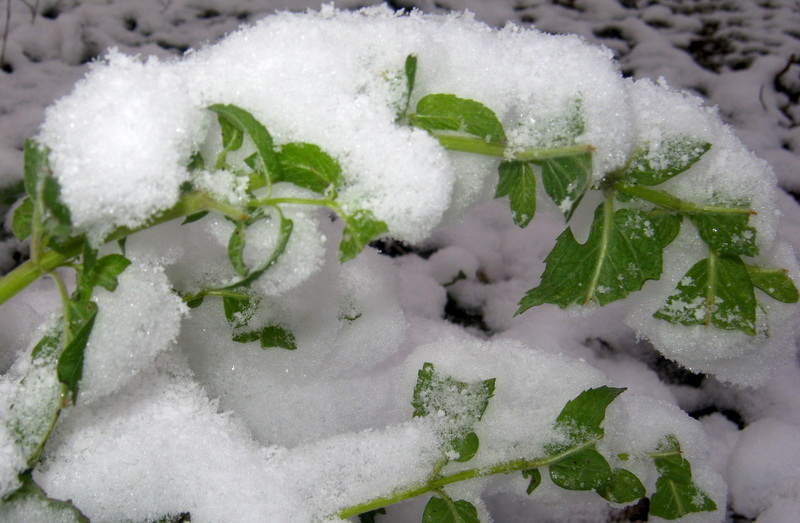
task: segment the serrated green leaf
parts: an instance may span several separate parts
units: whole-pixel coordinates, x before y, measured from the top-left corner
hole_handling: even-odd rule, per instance
[[[776,300],[786,303],[797,303],[799,298],[798,290],[786,270],[782,269],[756,267],[758,266],[745,265],[749,276],[754,286],[758,288]]]
[[[426,362],[419,371],[412,401],[415,417],[434,415],[443,420],[443,450],[447,452],[456,451],[460,456],[456,461],[467,461],[473,457],[479,446],[478,436],[473,432],[473,427],[482,417],[494,392],[495,386],[495,378],[472,383],[462,382],[449,377],[439,374],[431,363]]]
[[[493,111],[484,105],[474,100],[464,99],[448,94],[432,94],[424,97],[417,103],[416,114],[410,115],[410,122],[415,126],[435,134],[441,131],[453,131],[469,134],[490,143],[505,142],[506,136],[501,123]]]
[[[756,228],[749,226],[749,214],[727,213],[702,213],[690,216],[704,242],[712,249],[724,254],[754,256],[758,254],[759,250],[756,244]]]
[[[554,484],[564,489],[584,491],[596,489],[611,480],[611,468],[605,458],[593,448],[584,448],[573,452],[549,466],[549,475]]]
[[[528,163],[515,161],[503,161],[499,167],[499,180],[496,188],[495,199],[508,195],[513,218],[516,225],[523,228],[527,226],[534,216],[536,208],[536,183],[533,170]]]
[[[359,523],[377,523],[377,515],[386,515],[386,511],[384,507],[366,512],[358,515],[359,519]]]
[[[262,328],[260,335],[261,348],[282,348],[288,350],[295,350],[297,349],[295,337],[288,329],[280,325],[270,325]]]
[[[227,248],[228,257],[234,269],[240,276],[248,276],[248,269],[243,260],[243,255],[246,239],[246,222],[240,221],[235,223],[235,227],[230,236]]]
[[[638,477],[631,472],[625,469],[617,469],[612,472],[610,480],[600,486],[596,489],[597,493],[605,499],[613,503],[630,503],[642,498],[646,495],[646,489]]]
[[[422,523],[480,523],[477,513],[477,509],[470,502],[463,500],[459,500],[454,502],[434,496],[429,499],[423,512]]]
[[[454,461],[461,462],[467,462],[476,454],[479,448],[479,437],[473,432],[469,432],[465,437],[455,439],[451,442],[452,446],[452,450],[458,453],[459,457],[454,459]]]
[[[94,275],[96,283],[107,290],[113,292],[116,288],[118,284],[118,277],[132,262],[120,254],[109,254],[97,260],[94,267]]]
[[[660,475],[656,483],[656,492],[650,499],[650,514],[659,517],[669,520],[677,519],[691,513],[713,511],[717,509],[715,502],[703,491],[694,484],[689,461],[683,458],[678,440],[673,436],[669,436],[662,440],[653,458]]]
[[[659,142],[647,144],[634,156],[624,174],[627,179],[632,183],[651,186],[660,184],[688,169],[702,157],[710,148],[711,144],[686,136],[675,136],[663,140]]]
[[[570,220],[575,210],[590,186],[592,177],[592,154],[588,152],[580,154],[550,159],[538,162],[542,168],[542,182],[546,192],[564,215],[567,221]]]
[[[57,375],[60,382],[65,385],[71,395],[73,402],[77,395],[79,382],[82,376],[84,353],[97,313],[97,305],[89,300],[80,302],[68,302],[68,323],[66,336],[68,341],[58,360],[57,369]]]
[[[382,221],[377,219],[371,211],[360,209],[347,216],[342,216],[345,226],[342,239],[339,248],[339,258],[342,263],[355,257],[365,248],[368,243],[382,234],[388,232],[388,226]]]
[[[32,228],[34,209],[34,204],[30,197],[25,197],[19,206],[14,211],[11,224],[12,232],[19,241],[23,241],[30,236],[32,232]]]
[[[447,416],[468,418],[470,422],[475,422],[480,420],[488,405],[489,400],[494,394],[495,378],[473,383],[462,382],[438,373],[432,363],[426,362],[418,372],[418,377],[413,396],[414,417],[422,417],[434,413],[443,413]]]
[[[745,266],[738,256],[717,255],[712,252],[709,257],[696,263],[680,281],[675,291],[667,298],[667,303],[654,313],[654,317],[677,324],[688,325],[713,325],[718,328],[729,330],[740,330],[750,335],[755,335],[756,308],[757,304],[752,283]]]
[[[541,472],[537,469],[526,469],[521,471],[522,473],[522,477],[529,480],[529,484],[526,488],[526,492],[529,496],[541,483]]]
[[[234,105],[215,104],[207,108],[216,113],[220,119],[224,119],[228,124],[250,137],[256,147],[255,169],[264,173],[271,179],[280,177],[280,166],[277,156],[273,149],[273,140],[266,127],[257,120],[247,111]]]
[[[76,507],[69,501],[62,501],[51,498],[35,483],[29,471],[20,476],[22,484],[17,490],[7,495],[0,503],[0,520],[9,522],[16,521],[30,521],[31,514],[36,514],[40,517],[44,517],[49,521],[84,523],[89,523],[89,519]]]
[[[635,209],[623,209],[613,212],[613,201],[607,200],[597,208],[588,239],[585,244],[578,244],[569,228],[559,236],[553,249],[545,259],[546,267],[539,286],[529,291],[521,300],[516,315],[542,303],[552,303],[564,308],[574,304],[587,304],[593,300],[602,305],[624,298],[632,292],[640,290],[645,281],[660,278],[662,271],[662,256],[664,247],[672,241],[680,230],[680,217],[669,214],[658,215]]]
[[[243,294],[235,296],[227,295],[223,297],[223,306],[225,317],[232,328],[236,329],[241,328],[246,326],[252,318],[256,310],[259,300],[255,295],[248,295]]]
[[[573,444],[600,438],[603,434],[602,424],[608,405],[620,394],[626,390],[625,388],[617,388],[602,386],[584,391],[575,398],[569,401],[562,410],[556,420],[556,428],[564,432],[572,442],[558,446],[550,452],[560,452],[568,448]]]
[[[336,190],[343,181],[341,168],[336,160],[315,145],[307,143],[291,143],[283,145],[278,155],[281,166],[281,174],[279,179],[273,181],[280,181],[289,182],[301,187],[323,194],[330,189]]]

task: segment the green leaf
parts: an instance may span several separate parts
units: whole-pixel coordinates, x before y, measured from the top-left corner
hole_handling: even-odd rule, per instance
[[[452,450],[458,453],[459,457],[454,459],[454,461],[461,462],[467,462],[476,454],[479,448],[479,438],[474,432],[470,432],[461,438],[457,438],[452,441]]]
[[[473,427],[482,417],[494,392],[495,386],[495,378],[472,383],[462,382],[438,373],[432,364],[426,362],[418,372],[418,377],[413,396],[414,417],[435,416],[444,422],[442,436],[445,440],[442,448],[446,453],[454,451],[460,454],[456,461],[466,462],[475,455],[479,446],[478,436],[473,432]]]
[[[377,219],[371,211],[361,209],[356,211],[348,216],[342,216],[345,226],[342,239],[339,248],[339,258],[342,263],[353,258],[359,254],[366,246],[371,241],[382,234],[388,232],[388,226],[382,221]]]
[[[235,151],[240,149],[243,143],[244,134],[242,130],[224,116],[220,115],[218,119],[221,128],[222,142],[223,149],[226,151]]]
[[[533,170],[528,163],[515,161],[505,161],[500,163],[499,170],[499,179],[496,189],[495,198],[509,196],[513,219],[516,225],[523,228],[527,226],[534,216],[536,208],[536,183]]]
[[[187,165],[187,170],[192,171],[198,171],[205,170],[206,167],[204,157],[198,152],[194,152],[191,156]]]
[[[186,305],[191,309],[197,308],[197,307],[201,306],[205,298],[201,296],[201,297],[193,299],[186,301]]]
[[[690,462],[682,457],[679,443],[675,436],[669,435],[661,442],[656,452],[653,456],[656,467],[660,474],[656,484],[656,493],[650,498],[650,514],[659,517],[669,520],[678,519],[688,514],[699,512],[712,511],[717,509],[715,502],[703,491],[696,486],[693,481]]]
[[[625,469],[617,469],[612,472],[611,477],[609,481],[596,488],[597,493],[605,499],[613,503],[623,504],[632,502],[642,498],[646,495],[646,489],[640,480],[631,472]]]
[[[94,269],[94,277],[97,284],[109,291],[114,291],[118,284],[118,277],[132,262],[120,254],[109,254],[97,260]]]
[[[663,140],[659,142],[646,144],[634,157],[623,175],[632,183],[651,186],[660,184],[688,169],[702,157],[710,148],[711,144],[686,136],[675,136]]]
[[[759,250],[756,244],[756,228],[749,226],[749,214],[729,213],[702,213],[691,215],[691,219],[697,228],[702,239],[710,248],[724,254],[754,256],[758,254]]]
[[[29,471],[20,476],[22,484],[17,490],[7,495],[0,503],[0,520],[9,522],[16,521],[31,521],[31,515],[36,513],[36,517],[45,518],[49,521],[84,523],[89,523],[89,519],[76,507],[69,501],[62,501],[51,498],[36,484]]]
[[[557,430],[562,431],[568,438],[569,442],[552,445],[547,450],[552,454],[556,454],[569,451],[574,445],[600,439],[604,433],[601,425],[605,417],[606,409],[614,399],[627,389],[603,386],[583,391],[579,396],[567,402],[557,418],[555,425]]]
[[[489,400],[494,394],[495,382],[494,378],[473,383],[461,382],[450,377],[439,374],[432,363],[426,362],[418,372],[418,377],[413,396],[414,417],[423,417],[433,413],[438,415],[442,411],[445,416],[467,418],[471,424],[480,420],[488,405]]]
[[[610,481],[612,475],[610,466],[604,457],[593,448],[585,448],[572,452],[549,466],[550,479],[559,487],[569,490],[595,490]]]
[[[432,94],[424,97],[417,103],[416,114],[410,115],[410,122],[415,126],[435,134],[441,131],[453,131],[472,135],[490,143],[505,142],[506,136],[501,123],[493,111],[477,101],[459,98],[449,94]]]
[[[717,255],[711,251],[709,257],[696,263],[681,280],[676,289],[667,299],[666,304],[654,313],[654,317],[677,324],[688,325],[713,325],[718,328],[729,330],[740,330],[750,335],[755,335],[756,307],[757,303],[754,292],[754,287],[744,263],[737,256]]]
[[[556,420],[556,425],[568,427],[572,431],[586,435],[599,436],[603,434],[601,425],[605,417],[605,412],[609,404],[627,389],[603,386],[585,390],[575,398],[569,401],[562,410]]]
[[[235,329],[241,328],[246,326],[252,318],[256,311],[259,300],[257,296],[253,296],[243,294],[237,296],[227,295],[223,297],[223,305],[225,317],[231,326]]]
[[[315,145],[307,143],[291,143],[283,145],[278,155],[281,166],[281,174],[279,179],[272,181],[282,181],[289,182],[301,187],[323,194],[330,189],[336,190],[343,181],[341,168],[336,160]]]
[[[62,352],[63,321],[56,326],[50,328],[33,348],[31,355],[31,363],[10,399],[10,413],[8,424],[14,434],[16,442],[26,459],[29,467],[33,467],[37,462],[49,435],[62,407],[63,395],[63,386],[58,380],[56,374],[58,359]]]
[[[386,513],[385,508],[377,508],[379,509],[372,510],[358,515],[359,519],[359,523],[376,523],[377,519],[377,515],[385,515]]]
[[[477,509],[470,503],[464,500],[453,501],[434,496],[429,499],[423,512],[422,523],[480,523],[477,513]]]
[[[786,303],[797,303],[799,298],[797,288],[785,269],[763,268],[749,265],[745,265],[752,284],[776,300]]]
[[[260,334],[260,342],[262,348],[282,348],[288,350],[295,350],[297,349],[295,337],[291,332],[281,325],[270,325],[263,328]]]
[[[60,382],[64,384],[74,400],[77,395],[79,382],[82,376],[84,353],[97,313],[97,305],[89,300],[80,302],[68,302],[68,323],[66,335],[67,343],[58,360],[57,369],[57,375]]]
[[[642,210],[628,209],[613,211],[613,200],[608,199],[596,209],[594,220],[586,243],[578,244],[569,228],[559,236],[553,249],[545,259],[546,267],[539,286],[529,291],[521,300],[516,315],[542,303],[552,303],[564,308],[574,304],[588,305],[592,300],[602,305],[624,298],[632,292],[639,291],[646,280],[658,279],[662,272],[662,255],[664,247],[674,239],[680,228],[680,217],[668,214],[652,214]]]
[[[19,206],[14,211],[12,218],[11,228],[15,236],[19,241],[23,241],[30,236],[32,232],[32,228],[34,209],[34,204],[30,197],[25,197]]]
[[[232,341],[240,343],[247,343],[251,342],[260,341],[261,337],[261,331],[252,331],[250,332],[237,333],[232,336]]]
[[[199,220],[205,217],[209,212],[210,211],[202,211],[197,213],[196,213],[186,216],[186,217],[182,223],[182,225],[188,224]]]
[[[229,285],[222,288],[229,289],[248,286],[276,263],[285,250],[292,233],[293,227],[293,221],[280,214],[280,220],[278,236],[275,247],[270,256],[261,266],[254,270],[250,271],[246,277]]]
[[[569,221],[578,205],[590,186],[592,174],[592,152],[587,152],[580,154],[550,159],[539,162],[542,167],[542,181],[546,192],[564,215],[567,221]]]
[[[271,179],[279,177],[280,165],[276,154],[273,149],[273,140],[266,127],[257,120],[247,111],[234,105],[215,104],[207,108],[216,113],[221,121],[225,121],[228,126],[235,128],[250,137],[256,147],[255,169],[264,173]]]
[[[60,196],[61,190],[60,185],[54,177],[49,176],[43,179],[43,190],[42,194],[44,203],[50,215],[53,219],[48,222],[47,227],[52,235],[58,237],[68,237],[71,232],[71,218],[69,209],[60,201]]]
[[[541,472],[537,469],[526,469],[522,471],[522,475],[524,479],[530,479],[529,483],[526,489],[526,492],[529,496],[541,483]]]
[[[246,230],[247,224],[243,221],[235,222],[235,227],[230,236],[227,248],[228,257],[234,269],[240,276],[248,276],[248,269],[243,260],[243,255],[246,239]]]
[[[405,106],[402,112],[401,116],[407,112],[415,85],[415,81],[417,68],[417,57],[413,54],[409,54],[406,58],[404,66],[404,70],[406,79],[406,93]]]

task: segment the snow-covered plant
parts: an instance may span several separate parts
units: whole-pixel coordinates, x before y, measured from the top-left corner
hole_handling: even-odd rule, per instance
[[[514,262],[524,267],[508,279],[546,264],[534,289],[512,288],[516,304],[498,325],[535,325],[525,319],[551,304],[588,316],[617,301],[629,326],[675,361],[734,383],[759,384],[791,354],[798,268],[790,249],[776,237],[773,177],[698,100],[647,81],[623,81],[606,54],[578,40],[516,29],[492,31],[467,17],[396,16],[383,7],[345,14],[329,7],[316,14],[275,16],[177,62],[143,61],[113,53],[49,111],[40,134],[25,145],[24,196],[13,212],[12,231],[30,244],[30,259],[0,279],[0,301],[28,299],[44,324],[3,379],[1,513],[22,518],[36,513],[103,520],[173,518],[187,510],[198,520],[268,519],[276,521],[381,520],[390,504],[424,496],[423,522],[488,521],[483,491],[520,494],[546,505],[606,501],[620,507],[649,497],[650,516],[672,520],[688,516],[719,520],[725,508],[725,485],[709,467],[699,429],[672,405],[624,393],[589,364],[499,336],[493,341],[425,326],[430,297],[398,304],[398,269],[407,284],[440,289],[477,276],[467,259],[446,262],[436,281],[375,255],[369,243],[391,238],[423,246],[442,224],[457,223],[477,202],[499,199],[511,208],[504,215],[532,244]],[[141,476],[166,465],[182,472],[159,472],[166,493],[132,499],[127,493]],[[194,455],[187,447],[215,440],[224,458]],[[538,220],[561,220],[557,239],[535,230]],[[40,277],[54,281],[61,307],[41,306],[53,294]],[[223,417],[201,386],[237,418]],[[405,333],[410,321],[420,327],[417,336]]]

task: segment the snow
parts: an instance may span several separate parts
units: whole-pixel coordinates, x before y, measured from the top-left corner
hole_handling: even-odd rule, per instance
[[[417,85],[410,106],[426,93],[445,92],[484,102],[501,118],[514,148],[556,145],[577,102],[584,109],[585,131],[575,140],[595,146],[594,176],[622,167],[638,145],[685,134],[713,145],[692,169],[659,187],[690,201],[748,198],[760,252],[753,263],[786,269],[799,282],[800,208],[775,186],[798,190],[797,65],[786,61],[800,50],[796,32],[800,15],[790,2],[731,1],[712,9],[675,0],[637,7],[613,0],[546,3],[466,0],[446,4],[476,13],[432,17],[416,11],[402,17],[384,6],[354,13],[310,2],[273,2],[257,9],[249,1],[43,1],[33,23],[23,3],[14,3],[5,61],[13,71],[0,73],[0,188],[22,177],[22,140],[35,135],[51,147],[53,168],[74,221],[96,244],[117,225],[135,227],[174,203],[187,179],[230,203],[240,201],[242,192],[225,190],[233,173],[187,172],[186,163],[195,150],[212,159],[219,146],[218,127],[206,105],[229,102],[245,107],[266,124],[277,144],[301,141],[317,144],[340,162],[347,182],[339,193],[346,209],[370,208],[412,252],[394,259],[370,249],[343,265],[336,260],[342,222],[301,204],[281,207],[295,228],[284,257],[252,287],[262,301],[247,328],[281,324],[297,336],[295,352],[234,341],[218,297],[190,311],[178,297],[234,278],[226,252],[232,224],[213,214],[191,224],[167,223],[130,237],[124,249],[134,263],[122,273],[117,291],[96,290],[99,315],[89,343],[77,404],[63,411],[33,479],[53,498],[70,500],[95,521],[148,520],[190,511],[193,521],[318,521],[344,508],[427,480],[440,455],[436,426],[412,417],[411,396],[423,363],[466,383],[496,378],[496,392],[476,430],[482,444],[473,461],[447,464],[443,474],[541,453],[554,436],[551,424],[565,403],[586,388],[605,384],[629,388],[609,407],[600,451],[620,467],[619,453],[645,457],[667,433],[677,435],[698,485],[717,502],[718,511],[690,516],[683,521],[723,521],[726,509],[760,521],[790,521],[800,501],[797,307],[763,298],[758,335],[675,326],[651,317],[706,249],[688,223],[665,254],[665,275],[623,303],[567,313],[548,304],[514,317],[518,300],[541,276],[544,258],[565,224],[557,206],[541,195],[530,228],[515,227],[505,200],[492,201],[497,161],[444,151],[427,133],[394,122],[404,97],[402,67],[408,53],[418,55]],[[25,460],[9,428],[37,385],[53,392],[52,374],[20,384],[41,329],[58,307],[52,283],[45,278],[3,306],[0,326],[0,495],[14,490]],[[595,493],[559,490],[547,477],[532,497],[519,473],[448,486],[447,493],[470,501],[497,521],[607,521],[609,508]],[[275,215],[248,230],[245,262],[252,268],[267,258],[275,245],[277,219]],[[421,500],[390,507],[378,522],[419,519]],[[653,493],[657,473],[648,459],[625,461]],[[572,223],[583,242],[594,201],[586,197]],[[695,49],[724,37],[731,49],[699,55]],[[4,266],[25,246],[3,238]],[[41,520],[38,504],[4,518]],[[305,191],[277,185],[271,196],[306,197]],[[283,13],[255,21],[274,9],[321,9],[307,14]],[[443,13],[440,2],[414,1],[424,12]],[[530,20],[542,31],[578,33],[560,37],[524,28]],[[230,157],[239,163],[253,150],[246,147]]]

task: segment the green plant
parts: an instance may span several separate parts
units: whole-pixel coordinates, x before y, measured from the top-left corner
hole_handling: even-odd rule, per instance
[[[397,116],[398,123],[423,129],[433,135],[445,149],[499,158],[496,198],[508,197],[514,222],[524,228],[535,218],[538,184],[569,222],[581,202],[593,190],[602,194],[586,242],[579,243],[570,227],[560,235],[547,259],[541,283],[522,298],[517,314],[546,303],[566,306],[612,303],[640,290],[645,282],[662,277],[662,254],[688,220],[708,247],[708,255],[693,266],[654,317],[675,324],[740,331],[752,336],[758,335],[756,287],[785,304],[798,302],[798,291],[784,270],[747,264],[741,257],[757,255],[756,230],[748,223],[753,212],[746,201],[687,202],[655,187],[691,169],[712,146],[685,134],[668,137],[657,144],[643,143],[623,167],[596,179],[593,175],[593,146],[576,141],[584,133],[583,102],[576,98],[550,126],[559,130],[550,147],[510,148],[504,127],[494,112],[483,104],[451,94],[429,94],[421,98],[412,113],[409,106],[415,85],[417,58],[409,54],[403,68],[405,95]],[[279,261],[293,235],[293,222],[283,210],[288,206],[311,206],[327,209],[342,222],[343,234],[338,250],[341,263],[356,257],[372,240],[390,234],[389,227],[370,210],[343,203],[337,196],[348,178],[335,158],[314,144],[296,142],[276,145],[266,127],[244,108],[216,103],[207,109],[216,115],[221,132],[221,149],[214,159],[195,153],[188,164],[191,171],[228,171],[245,188],[246,204],[232,205],[189,183],[176,204],[137,228],[120,227],[106,236],[104,242],[119,242],[119,252],[99,256],[97,246],[72,226],[69,209],[60,199],[60,186],[49,165],[49,149],[31,140],[25,146],[24,196],[13,216],[12,229],[20,240],[30,239],[30,259],[0,279],[0,304],[45,275],[55,280],[61,299],[61,315],[33,349],[29,369],[10,404],[11,428],[26,459],[19,490],[3,499],[9,504],[23,498],[44,496],[31,475],[63,409],[78,401],[85,349],[98,311],[92,296],[97,286],[112,292],[130,262],[125,256],[125,239],[141,230],[181,218],[188,224],[213,211],[234,223],[226,251],[236,278],[181,296],[188,307],[198,307],[207,299],[219,299],[234,342],[259,342],[263,348],[297,349],[294,336],[285,324],[249,325],[262,299],[249,287]],[[544,467],[553,483],[566,490],[592,490],[613,503],[631,503],[647,495],[641,480],[625,468],[614,466],[598,450],[606,408],[624,390],[607,387],[591,388],[567,403],[552,425],[555,436],[542,455],[528,456],[483,467],[444,472],[445,466],[469,462],[481,450],[476,428],[490,404],[496,380],[467,383],[438,373],[428,362],[420,371],[412,402],[415,417],[432,418],[442,454],[425,483],[399,487],[394,493],[340,510],[335,516],[374,518],[378,509],[408,498],[433,492],[422,517],[424,522],[478,521],[477,508],[467,500],[454,500],[442,489],[452,483],[497,474],[521,473],[528,482],[528,494],[538,487]],[[717,509],[715,502],[693,482],[690,463],[681,456],[680,441],[670,434],[647,456],[618,455],[614,461],[650,460],[660,475],[651,502],[651,514],[667,519]],[[262,221],[276,222],[278,232],[271,254],[255,267],[247,266],[244,255],[249,228]],[[273,185],[283,182],[313,193],[313,197],[273,196]],[[255,151],[241,162],[228,159],[247,142]],[[73,268],[76,282],[71,293],[59,269]],[[49,500],[52,508],[84,517],[69,504]]]

